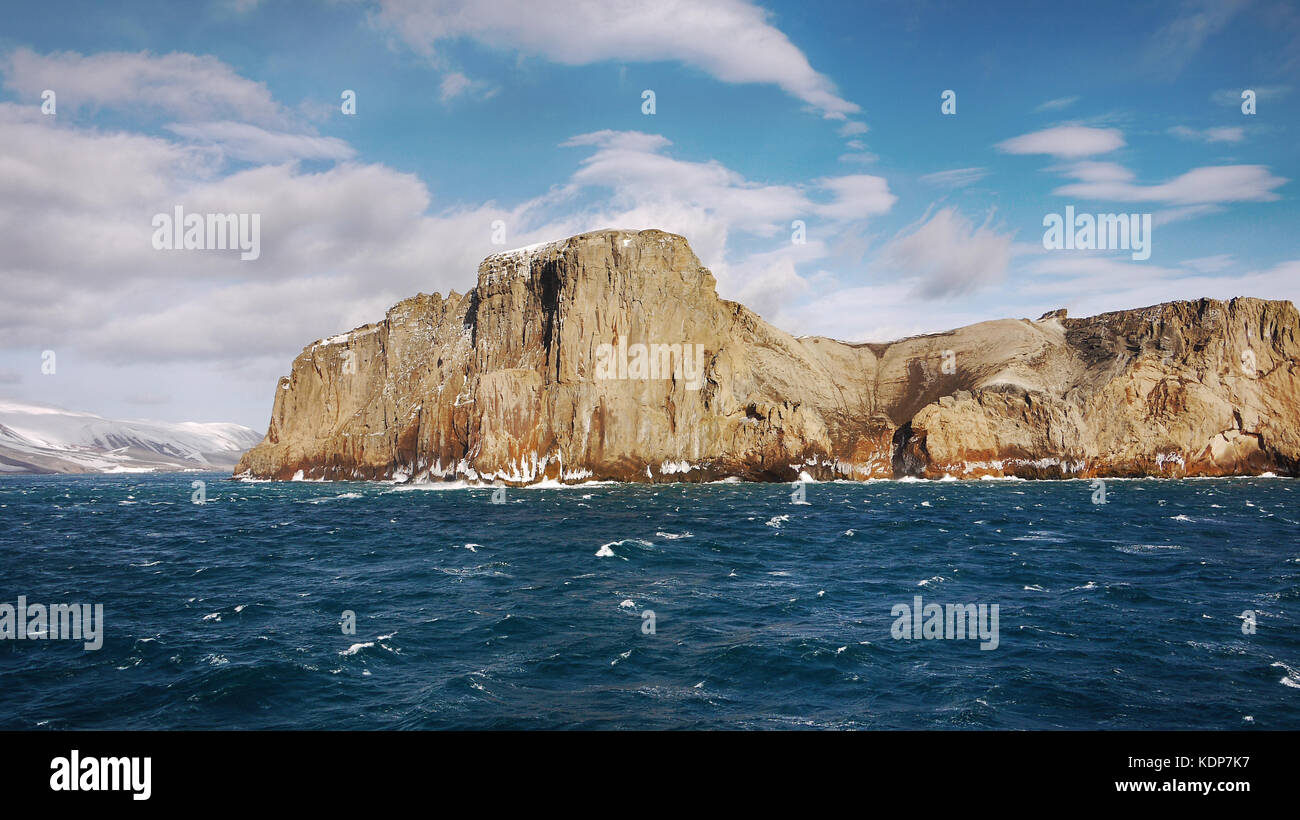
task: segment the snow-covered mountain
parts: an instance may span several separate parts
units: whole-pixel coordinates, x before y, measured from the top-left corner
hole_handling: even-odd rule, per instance
[[[100,416],[43,405],[0,399],[0,473],[142,472],[188,470],[224,470],[233,467],[243,452],[258,443],[263,437],[250,428],[230,423],[177,423],[106,419]]]

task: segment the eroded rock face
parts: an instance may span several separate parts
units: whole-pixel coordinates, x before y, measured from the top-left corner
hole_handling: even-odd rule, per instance
[[[1247,298],[1170,303],[1076,320],[1054,310],[1036,321],[1004,319],[886,344],[849,344],[821,337],[794,337],[771,326],[744,306],[717,298],[714,279],[680,236],[649,230],[596,232],[485,259],[471,293],[412,297],[392,307],[383,321],[308,346],[279,383],[267,437],[241,459],[235,474],[263,478],[465,480],[519,484],[550,480],[708,481],[727,477],[788,482],[805,472],[818,479],[1011,475],[1024,477],[1173,476],[1300,472],[1300,317],[1292,304]]]

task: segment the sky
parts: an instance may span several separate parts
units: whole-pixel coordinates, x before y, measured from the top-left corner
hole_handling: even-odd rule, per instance
[[[658,228],[683,235],[717,278],[720,296],[742,302],[785,331],[870,342],[1063,308],[1078,317],[1176,299],[1299,296],[1300,6],[1291,0],[1134,0],[1067,6],[1037,2],[627,0],[207,0],[105,3],[49,0],[5,16],[0,51],[0,396],[124,418],[236,422],[265,431],[278,378],[309,343],[376,320],[407,295],[473,288],[478,262],[490,253],[603,228]],[[258,214],[261,252],[156,249],[155,217],[182,212]],[[1149,258],[1125,249],[1045,248],[1046,218],[1072,212],[1150,217]]]

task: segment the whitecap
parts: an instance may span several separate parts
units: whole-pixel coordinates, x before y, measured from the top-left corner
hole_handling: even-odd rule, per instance
[[[1128,554],[1155,554],[1165,550],[1180,550],[1184,548],[1178,545],[1167,545],[1124,545],[1113,547],[1119,551]]]
[[[1300,688],[1300,672],[1284,663],[1280,662],[1275,662],[1270,666],[1282,668],[1286,670],[1286,675],[1279,680],[1280,683],[1291,688]]]

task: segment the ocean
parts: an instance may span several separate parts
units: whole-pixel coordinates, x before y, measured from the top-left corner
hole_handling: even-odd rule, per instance
[[[87,651],[80,640],[0,639],[0,729],[1300,729],[1300,481],[1283,478],[1105,481],[1105,504],[1090,481],[1023,481],[621,485],[506,489],[409,487],[375,483],[237,482],[219,474],[0,476],[0,604],[103,604],[102,648]]]

